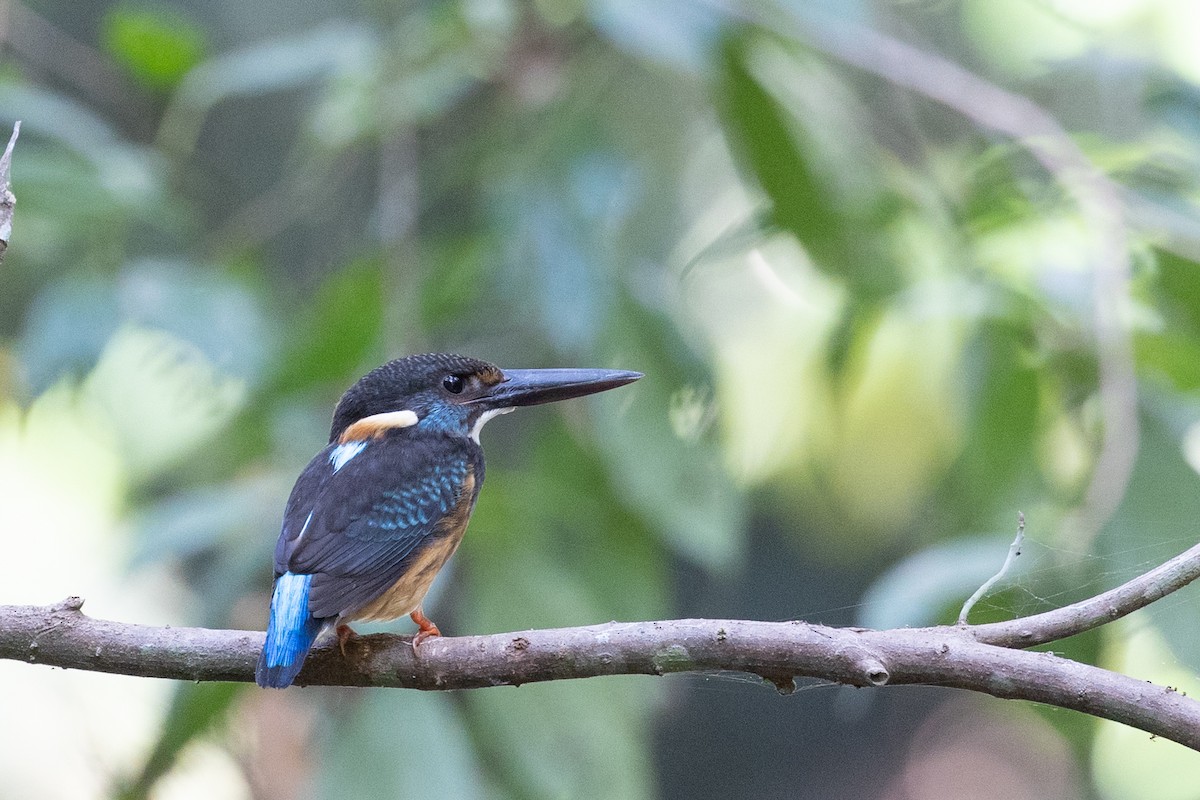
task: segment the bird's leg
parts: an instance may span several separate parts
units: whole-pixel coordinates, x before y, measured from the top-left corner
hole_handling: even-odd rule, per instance
[[[412,643],[414,650],[426,639],[433,636],[441,636],[440,631],[436,625],[424,615],[422,608],[418,607],[415,611],[411,612],[410,617],[419,627],[419,631],[415,636]]]
[[[342,656],[346,656],[345,648],[348,641],[353,638],[357,637],[357,633],[346,624],[338,624],[335,631]]]

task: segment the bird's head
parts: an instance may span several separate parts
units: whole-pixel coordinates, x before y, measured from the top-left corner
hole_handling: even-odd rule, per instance
[[[477,439],[481,427],[490,418],[522,406],[562,400],[616,388],[642,377],[641,372],[589,369],[525,369],[503,370],[485,361],[451,354],[425,354],[405,357],[388,362],[364,376],[343,395],[335,410],[330,442],[361,440],[381,435],[389,429],[417,426],[422,429]]]

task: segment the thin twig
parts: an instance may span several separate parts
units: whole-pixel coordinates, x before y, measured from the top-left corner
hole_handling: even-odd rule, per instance
[[[958,617],[958,625],[967,625],[969,612],[978,601],[999,581],[1006,576],[1016,559],[1021,553],[1021,547],[1023,543],[1025,523],[1023,512],[1018,512],[1018,527],[1016,536],[1008,549],[1008,553],[999,571],[981,585],[976,591],[964,604]]]
[[[4,151],[0,158],[0,263],[2,263],[12,231],[12,224],[16,199],[11,189],[11,167],[13,151],[19,135],[21,124],[19,120],[14,123],[12,134]]]
[[[1200,543],[1157,567],[1107,592],[1071,605],[1023,618],[972,626],[967,629],[977,641],[1000,646],[1024,648],[1059,640],[1084,632],[1132,613],[1200,578]]]

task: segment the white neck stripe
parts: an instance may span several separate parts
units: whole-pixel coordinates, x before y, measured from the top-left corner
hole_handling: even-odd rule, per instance
[[[478,445],[480,442],[480,432],[485,423],[494,417],[500,415],[513,411],[514,407],[488,409],[482,413],[475,423],[470,432],[470,436]]]

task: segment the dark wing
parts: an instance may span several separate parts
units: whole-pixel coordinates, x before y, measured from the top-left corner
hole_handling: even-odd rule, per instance
[[[373,601],[400,578],[409,563],[431,542],[447,533],[440,524],[464,499],[473,504],[479,482],[475,479],[478,450],[447,437],[411,437],[402,435],[371,441],[360,452],[318,484],[317,498],[292,539],[282,546],[284,568],[294,573],[314,575],[309,598],[309,610],[315,617],[324,618],[354,611]],[[316,458],[329,460],[330,447]],[[293,519],[301,520],[298,510]]]
[[[335,472],[330,457],[333,445],[327,447],[311,460],[298,478],[290,494],[285,510],[281,533],[276,546],[274,558],[275,577],[280,576],[289,569],[287,562],[290,552],[294,549],[295,541],[303,531],[326,484]]]

